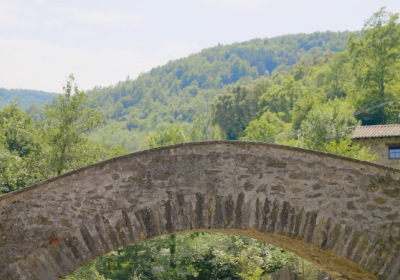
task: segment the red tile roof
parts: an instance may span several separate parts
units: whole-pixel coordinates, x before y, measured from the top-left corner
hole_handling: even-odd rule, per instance
[[[368,138],[389,137],[399,137],[400,135],[400,124],[391,124],[389,125],[377,125],[361,126],[357,127],[357,128],[352,135],[353,140],[354,139],[361,138]]]

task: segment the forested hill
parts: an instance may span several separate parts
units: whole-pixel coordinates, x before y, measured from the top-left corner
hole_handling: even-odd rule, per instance
[[[108,141],[112,144],[120,144],[131,150],[137,150],[145,137],[150,133],[154,131],[162,130],[171,123],[181,123],[185,131],[189,131],[192,123],[199,115],[206,114],[215,96],[221,94],[229,84],[245,82],[249,83],[260,76],[269,76],[277,72],[290,71],[292,65],[302,59],[310,61],[317,55],[323,56],[326,52],[336,52],[346,50],[349,32],[318,32],[311,34],[305,34],[289,35],[266,39],[256,39],[246,42],[229,45],[219,45],[181,59],[170,62],[141,75],[135,80],[128,79],[113,86],[103,88],[97,87],[88,92],[90,103],[99,105],[104,119],[104,127],[92,133],[90,137],[96,140]]]
[[[9,90],[4,88],[0,88],[0,108],[7,104],[17,96],[20,103],[20,107],[25,108],[34,103],[42,104],[48,101],[53,99],[57,95],[56,93],[52,93],[40,91],[33,90],[17,89],[11,89]]]

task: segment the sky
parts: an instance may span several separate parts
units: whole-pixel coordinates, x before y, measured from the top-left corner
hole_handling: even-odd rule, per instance
[[[111,1],[95,0],[0,0],[0,87],[29,89],[60,93],[68,75],[74,73],[79,89],[88,90],[96,86],[109,86],[115,84],[129,76],[134,79],[142,72],[146,72],[169,61],[181,58],[219,44],[229,44],[246,41],[256,38],[266,38],[289,34],[310,33],[317,31],[349,31],[361,30],[365,21],[385,5],[389,12],[400,12],[400,0],[337,0],[333,1],[307,0],[151,0],[144,1],[132,0],[115,0]]]

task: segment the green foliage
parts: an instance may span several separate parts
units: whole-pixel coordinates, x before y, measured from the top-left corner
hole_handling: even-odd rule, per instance
[[[307,261],[293,254],[292,259],[292,266],[294,269],[294,271],[299,279],[310,280],[314,280],[319,278],[317,277],[321,274],[322,270],[318,267]],[[303,276],[303,270],[304,272],[304,279]]]
[[[291,75],[285,75],[287,76],[278,77],[282,79],[274,79],[275,85],[266,91],[261,97],[258,102],[260,109],[260,113],[268,110],[275,113],[278,116],[285,122],[290,122],[291,118],[290,116],[290,112],[293,108],[294,104],[298,97],[302,95],[303,89],[301,82],[295,80],[295,78]]]
[[[25,156],[31,152],[38,149],[39,143],[35,139],[35,131],[32,126],[33,122],[32,118],[26,113],[18,107],[20,104],[17,100],[12,101],[7,105],[0,109],[0,125],[1,135],[0,135],[4,148],[8,149],[11,153],[21,157]]]
[[[45,146],[38,160],[44,160],[47,167],[45,172],[49,174],[56,174],[58,175],[72,168],[74,162],[78,161],[81,156],[80,152],[90,147],[90,143],[83,134],[86,133],[92,129],[101,125],[101,114],[85,105],[87,96],[84,92],[80,91],[74,81],[73,75],[71,74],[64,89],[64,95],[59,96],[56,104],[52,106],[46,105],[46,110],[44,114],[44,121],[38,122],[38,129],[43,138]],[[34,156],[33,160],[37,160]]]
[[[130,150],[138,150],[146,137],[159,130],[164,130],[168,125],[173,124],[181,125],[187,133],[190,133],[194,121],[201,115],[206,115],[212,104],[221,93],[231,92],[234,84],[241,85],[245,83],[249,84],[259,77],[272,77],[282,71],[290,71],[290,67],[300,60],[312,61],[314,55],[320,54],[322,56],[326,53],[333,51],[342,51],[346,49],[349,32],[318,32],[311,34],[290,35],[264,39],[256,39],[246,42],[229,45],[219,45],[188,57],[173,61],[141,75],[135,80],[122,81],[113,86],[103,88],[97,87],[88,92],[88,104],[98,104],[104,119],[104,127],[99,128],[90,133],[89,138],[98,141],[105,141],[115,145],[119,144]],[[229,139],[237,139],[243,135],[243,129],[257,116],[253,116],[244,125],[241,132],[237,129],[233,129]],[[230,130],[220,126],[218,129],[222,131],[224,138]]]
[[[219,140],[224,138],[222,136],[223,133],[220,128],[219,126],[213,126],[212,123],[211,119],[208,119],[205,114],[202,114],[194,121],[192,131],[191,129],[190,136],[190,140],[193,141]]]
[[[43,120],[35,123],[29,115],[18,107],[19,103],[14,101],[0,109],[0,193],[6,193],[71,170],[91,164],[105,159],[118,156],[129,152],[120,146],[111,146],[104,142],[96,143],[83,135],[91,129],[101,124],[101,115],[96,111],[87,107],[85,101],[87,96],[76,87],[72,85],[73,79],[72,74],[65,88],[65,95],[60,95],[56,103],[51,106],[47,105]]]
[[[234,140],[244,135],[244,131],[251,121],[256,118],[258,109],[258,101],[262,93],[266,91],[271,84],[268,78],[259,78],[254,84],[246,85],[237,85],[233,86],[232,90],[225,93],[219,96],[213,106],[213,123],[219,126],[228,139]]]
[[[314,107],[321,105],[325,103],[327,98],[325,92],[321,90],[315,90],[311,88],[307,88],[299,98],[293,103],[293,108],[290,112],[291,117],[291,121],[293,125],[293,130],[298,130],[300,127],[302,121],[306,118],[309,111]]]
[[[347,89],[346,87],[348,83],[354,83],[352,78],[351,67],[350,63],[351,59],[347,50],[340,53],[335,54],[328,62],[328,68],[325,74],[324,79],[325,88],[327,95],[330,99],[345,97]]]
[[[328,144],[329,143],[324,143],[324,151],[330,153],[336,154],[344,156],[358,159],[366,161],[374,162],[377,158],[377,154],[372,155],[369,153],[370,149],[370,147],[366,147],[360,148],[360,144],[352,144],[351,138],[347,137],[346,138],[338,143],[334,141]]]
[[[32,121],[30,117],[22,110],[17,107],[20,104],[16,101],[11,101],[9,105],[4,106],[0,111],[0,194],[12,191],[23,187],[34,182],[35,178],[33,175],[28,173],[24,164],[24,157],[30,153],[39,149],[39,143],[35,138],[34,129],[31,125]]]
[[[59,95],[55,93],[50,93],[46,92],[33,90],[13,89],[8,90],[4,88],[0,88],[0,108],[1,108],[8,104],[8,103],[16,98],[18,98],[21,100],[18,106],[23,109],[29,107],[32,103],[39,104],[44,104]]]
[[[356,90],[353,97],[353,104],[355,104],[357,109],[361,109],[382,103],[389,100],[400,97],[399,88],[400,44],[400,24],[397,22],[400,14],[387,12],[384,7],[365,22],[361,37],[357,38],[353,33],[349,38],[350,53],[353,59],[353,68],[356,73]],[[361,117],[363,124],[385,124],[388,120],[388,116],[385,114],[383,106],[371,112],[363,113]]]
[[[267,110],[260,118],[256,120],[251,121],[249,125],[246,128],[244,132],[245,136],[240,138],[240,140],[259,141],[266,138],[273,138],[267,142],[274,143],[273,136],[274,136],[282,132],[284,128],[285,123],[274,114]]]
[[[96,268],[97,261],[93,261],[77,270],[68,276],[63,279],[68,280],[95,280],[106,280],[106,278],[102,275],[100,275]]]
[[[306,119],[302,122],[300,132],[297,140],[284,141],[284,144],[294,146],[317,150],[372,162],[377,158],[377,155],[372,155],[369,153],[370,147],[361,149],[359,144],[352,144],[349,134],[354,130],[358,123],[352,114],[354,110],[350,104],[342,102],[337,99],[332,100],[330,100],[325,104],[317,106],[309,112]]]
[[[89,274],[83,274],[95,267],[96,271],[91,271],[92,275],[99,275],[105,279],[115,280],[140,279],[227,279],[258,279],[283,267],[293,259],[294,255],[279,248],[247,237],[213,233],[186,233],[188,234],[170,235],[156,238],[134,244],[108,254],[80,269],[66,279],[70,280],[81,279],[77,275],[84,275],[90,279],[103,279],[94,277]]]
[[[31,178],[23,167],[23,162],[22,158],[18,156],[13,154],[3,146],[0,146],[0,194],[9,192],[23,187],[27,185],[32,182]]]
[[[264,263],[264,259],[260,256],[261,252],[255,248],[241,246],[244,247],[242,252],[236,256],[225,255],[229,262],[231,262],[234,266],[238,267],[237,276],[242,279],[251,280],[259,280],[264,273],[263,269],[261,268]],[[240,246],[240,242],[238,245]]]
[[[338,143],[345,139],[352,131],[358,123],[354,116],[352,116],[354,110],[352,106],[344,102],[339,101],[338,99],[330,100],[325,104],[316,107],[309,112],[306,119],[302,122],[299,140],[302,144],[303,147],[310,149],[324,151],[325,147],[324,144],[328,144],[334,141]]]
[[[185,134],[182,128],[176,125],[171,125],[161,132],[161,130],[149,136],[148,140],[148,148],[154,148],[163,146],[176,144],[186,142],[189,137]]]
[[[208,140],[221,139],[221,133],[218,127],[211,127],[210,121],[205,119],[204,115],[200,115],[194,123],[194,125],[189,134],[186,134],[184,130],[181,126],[177,125],[171,125],[167,126],[164,130],[153,133],[145,139],[141,149],[146,149],[159,147],[169,145],[192,141],[201,141]]]
[[[47,179],[66,172],[82,167],[101,161],[123,155],[130,152],[120,146],[111,146],[105,142],[97,143],[90,139],[84,138],[78,143],[80,144],[68,148],[68,152],[74,154],[67,157],[68,161],[65,161],[61,169],[57,170],[57,166],[50,165],[60,159],[55,158],[53,151],[53,147],[44,142],[40,152],[29,154],[25,159],[25,164],[28,173],[38,178],[38,181]]]
[[[25,112],[29,114],[35,121],[43,121],[43,113],[45,112],[46,108],[46,104],[50,104],[54,103],[55,99],[49,101],[45,104],[31,103],[25,110]]]

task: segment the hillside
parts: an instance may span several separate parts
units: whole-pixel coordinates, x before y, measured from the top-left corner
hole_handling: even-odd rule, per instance
[[[0,108],[7,104],[16,97],[18,97],[18,101],[21,103],[19,107],[26,108],[33,103],[42,104],[48,101],[53,99],[58,94],[54,93],[50,93],[41,91],[21,89],[11,89],[9,90],[4,88],[0,88]]]
[[[189,131],[192,122],[201,114],[207,114],[207,110],[215,97],[225,91],[226,87],[235,83],[251,82],[258,77],[273,75],[278,72],[290,71],[291,66],[301,59],[311,61],[315,55],[323,55],[328,52],[344,51],[347,47],[347,38],[351,32],[317,32],[312,34],[305,34],[289,35],[266,39],[256,39],[246,42],[223,46],[219,45],[181,59],[170,62],[163,66],[155,68],[134,80],[120,81],[117,85],[103,88],[97,87],[88,92],[90,104],[98,104],[104,118],[104,127],[92,133],[90,137],[96,140],[108,141],[112,144],[120,144],[131,150],[137,150],[144,138],[151,132],[164,129],[169,123],[181,123],[185,130]]]
[[[328,32],[308,34],[285,35],[273,38],[255,39],[245,42],[228,45],[219,45],[201,51],[188,57],[172,61],[163,66],[157,67],[133,80],[129,79],[108,87],[96,87],[88,91],[90,104],[97,105],[104,118],[103,127],[91,133],[89,137],[97,141],[106,141],[113,145],[119,144],[132,151],[137,150],[150,133],[163,129],[172,123],[181,124],[185,131],[189,133],[197,116],[210,114],[211,104],[215,101],[215,97],[228,90],[233,84],[249,83],[262,76],[270,77],[285,71],[289,72],[292,65],[302,59],[310,62],[317,57],[330,52],[339,52],[347,49],[347,39],[350,32]],[[34,103],[26,111],[38,119],[43,108]]]

